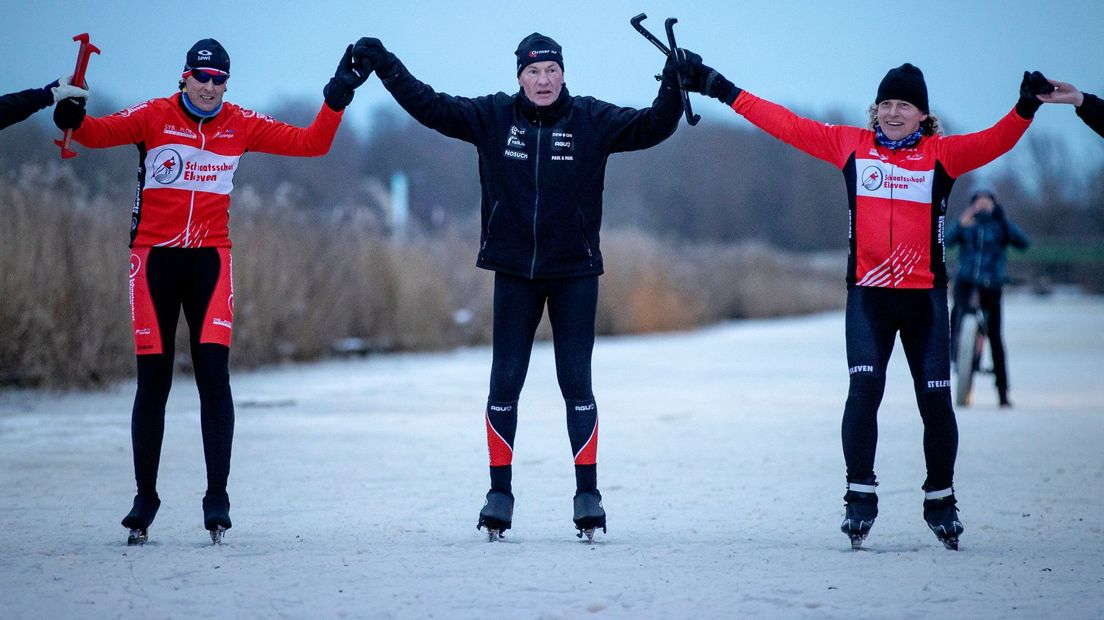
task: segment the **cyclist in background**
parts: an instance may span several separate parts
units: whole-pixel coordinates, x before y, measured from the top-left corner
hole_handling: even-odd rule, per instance
[[[1001,330],[1002,320],[1001,304],[1002,288],[1006,278],[1005,269],[1007,247],[1011,246],[1024,250],[1031,243],[1024,232],[1009,219],[991,191],[983,190],[974,193],[967,209],[959,219],[951,223],[945,235],[946,247],[960,246],[957,277],[954,284],[952,317],[951,360],[956,360],[957,336],[963,314],[969,306],[972,293],[976,290],[979,294],[980,306],[986,320],[994,367],[995,380],[1001,407],[1009,407],[1007,363]]]

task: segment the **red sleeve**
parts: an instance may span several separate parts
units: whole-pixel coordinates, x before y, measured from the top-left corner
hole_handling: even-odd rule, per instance
[[[324,103],[311,125],[305,128],[297,127],[278,121],[265,115],[242,110],[243,114],[251,120],[247,150],[280,155],[309,157],[325,155],[329,151],[344,113],[336,112]]]
[[[1014,108],[990,128],[975,133],[943,137],[937,141],[937,156],[950,176],[956,178],[970,171],[985,165],[1012,149],[1027,129],[1032,121],[1019,117]]]
[[[145,129],[149,115],[154,114],[154,100],[130,107],[107,117],[86,117],[79,128],[73,132],[73,137],[79,144],[92,148],[101,148],[140,143],[145,140]]]
[[[833,164],[838,168],[842,168],[853,152],[863,130],[855,127],[836,126],[811,120],[801,117],[782,106],[760,98],[744,90],[739,95],[731,107],[758,127],[778,139],[808,154]]]

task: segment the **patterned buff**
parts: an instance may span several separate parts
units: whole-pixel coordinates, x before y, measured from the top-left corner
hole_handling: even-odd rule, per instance
[[[913,133],[899,140],[892,140],[886,137],[879,125],[875,122],[874,127],[877,142],[881,145],[892,150],[897,150],[902,148],[906,148],[914,146],[919,142],[923,134],[921,128]]]

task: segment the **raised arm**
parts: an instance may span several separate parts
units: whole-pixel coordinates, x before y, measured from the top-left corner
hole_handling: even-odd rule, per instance
[[[678,84],[677,61],[669,55],[664,67],[658,93],[651,107],[642,109],[624,108],[611,105],[599,112],[603,117],[603,126],[611,128],[613,141],[610,147],[610,152],[622,152],[649,148],[658,144],[670,136],[676,131],[682,111],[682,102]]]
[[[106,117],[86,117],[83,102],[77,103],[71,98],[60,101],[55,107],[54,116],[55,123],[61,130],[74,129],[72,136],[79,144],[93,148],[101,148],[140,143],[144,138],[145,116],[151,111],[150,102],[141,103]]]
[[[33,88],[0,96],[0,130],[24,120],[34,113],[54,103],[54,99],[47,88]]]
[[[1049,81],[1056,89],[1051,93],[1039,95],[1039,99],[1046,103],[1063,103],[1075,106],[1076,114],[1095,132],[1104,137],[1104,102],[1098,97],[1089,93],[1084,93],[1071,84],[1053,80]]]
[[[1104,101],[1095,95],[1088,93],[1083,93],[1083,103],[1076,108],[1076,113],[1087,125],[1102,137],[1104,137]]]
[[[249,150],[280,155],[309,157],[325,155],[329,151],[343,115],[343,111],[352,100],[356,89],[366,81],[372,70],[353,55],[353,45],[348,45],[340,61],[334,75],[323,89],[324,104],[309,127],[301,128],[283,123],[264,115],[252,113],[248,116],[251,120],[248,146]]]
[[[1020,88],[1020,95],[1015,107],[990,128],[974,133],[940,138],[939,144],[940,152],[939,158],[946,168],[948,174],[955,178],[989,163],[1013,148],[1026,131],[1038,109],[1043,103],[1039,95],[1054,89],[1040,72],[1025,72]]]
[[[404,110],[420,123],[447,136],[475,144],[486,131],[485,116],[481,106],[490,103],[490,97],[475,99],[454,96],[437,92],[431,87],[415,78],[394,54],[388,51],[379,39],[366,37],[358,41],[353,52],[367,66],[376,72],[385,87]]]
[[[25,90],[0,96],[0,130],[24,120],[34,113],[64,99],[71,98],[78,100],[88,97],[88,91],[70,84],[72,75],[62,77],[44,87]]]
[[[702,63],[700,56],[691,52],[687,52],[681,67],[684,88],[717,99],[772,136],[813,156],[841,167],[845,164],[852,150],[849,145],[853,143],[856,134],[862,129],[831,125],[804,118],[779,105],[753,95],[739,88],[717,71]]]
[[[297,127],[276,120],[263,114],[247,112],[251,114],[249,127],[248,150],[286,156],[313,157],[325,155],[329,151],[344,113],[335,111],[327,104],[323,104],[312,123],[307,127]]]

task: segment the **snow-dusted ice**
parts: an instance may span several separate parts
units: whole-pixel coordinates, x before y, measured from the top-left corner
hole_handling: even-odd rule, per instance
[[[120,521],[133,496],[129,426],[132,384],[97,393],[0,392],[0,618],[288,617],[595,618],[769,617],[774,618],[1100,618],[1104,609],[1104,298],[1059,295],[1046,298],[1011,296],[1006,304],[1013,410],[999,410],[990,377],[983,378],[974,407],[957,411],[961,437],[955,484],[965,530],[960,553],[945,550],[923,524],[921,427],[903,354],[896,350],[881,411],[878,462],[880,514],[863,552],[855,553],[839,530],[845,481],[838,430],[847,386],[842,313],[794,319],[740,322],[683,334],[599,339],[594,371],[600,415],[599,480],[609,517],[609,533],[589,547],[573,536],[571,457],[549,344],[537,345],[522,401],[516,444],[514,529],[493,545],[474,528],[487,484],[484,408],[490,356],[488,348],[292,366],[232,376],[237,422],[230,488],[234,526],[221,547],[211,547],[199,508],[205,485],[196,391],[190,377],[178,376],[170,399],[159,487],[163,504],[144,547],[127,547]]]

